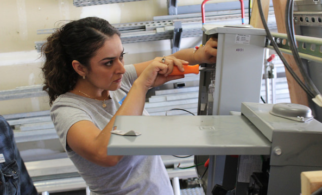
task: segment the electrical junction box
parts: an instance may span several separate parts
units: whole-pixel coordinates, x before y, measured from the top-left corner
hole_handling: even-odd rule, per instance
[[[240,111],[240,106],[242,102],[259,102],[260,96],[260,91],[262,79],[262,72],[264,60],[265,43],[266,39],[266,32],[262,29],[258,29],[247,26],[237,26],[239,27],[231,26],[228,27],[208,24],[203,26],[204,36],[203,45],[210,37],[214,37],[218,38],[217,55],[216,65],[205,65],[208,67],[215,68],[215,72],[207,72],[201,73],[200,82],[200,95],[199,102],[200,106],[199,110],[208,109],[208,113],[198,113],[202,115],[229,115],[230,111]],[[208,90],[210,81],[208,80],[213,80],[214,88],[213,92]],[[205,84],[202,80],[206,80]]]

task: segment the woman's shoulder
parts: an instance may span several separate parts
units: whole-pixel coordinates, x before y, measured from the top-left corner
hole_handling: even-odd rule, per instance
[[[78,96],[70,92],[66,92],[66,93],[59,95],[53,103],[53,105],[56,104],[64,103],[69,102],[74,102],[72,101],[79,98],[76,97]]]
[[[70,92],[66,92],[68,93],[62,94],[59,96],[57,98],[53,103],[52,107],[58,106],[62,106],[62,105],[66,106],[70,105],[71,106],[81,106],[82,104],[86,104],[86,101],[84,97],[80,96],[77,95]]]
[[[92,108],[91,103],[86,101],[84,98],[84,97],[68,92],[67,93],[60,95],[53,103],[50,110],[51,111],[51,115],[56,115],[61,114],[65,116],[66,115],[75,115],[76,112],[79,116],[80,113],[90,113],[90,112]]]

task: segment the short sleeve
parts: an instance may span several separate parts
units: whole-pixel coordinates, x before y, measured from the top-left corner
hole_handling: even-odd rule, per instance
[[[60,141],[66,151],[71,151],[71,150],[67,144],[67,134],[71,126],[76,123],[83,120],[92,121],[91,117],[86,112],[86,111],[80,108],[75,104],[76,105],[73,105],[69,103],[64,105],[63,103],[54,103],[54,104],[51,109],[51,117],[53,122]]]

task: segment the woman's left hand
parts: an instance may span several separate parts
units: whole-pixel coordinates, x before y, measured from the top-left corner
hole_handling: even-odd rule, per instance
[[[204,46],[202,46],[197,50],[194,53],[194,58],[196,62],[201,63],[213,64],[216,63],[217,49],[217,38],[213,38],[213,37],[209,39]]]

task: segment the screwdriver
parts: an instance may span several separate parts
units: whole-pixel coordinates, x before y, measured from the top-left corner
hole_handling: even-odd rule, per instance
[[[197,64],[198,65],[183,65],[184,71],[185,72],[181,72],[176,65],[175,67],[174,65],[172,73],[171,73],[168,75],[176,76],[188,74],[199,74],[199,71],[215,71],[215,69],[213,68],[205,68],[201,67]]]

